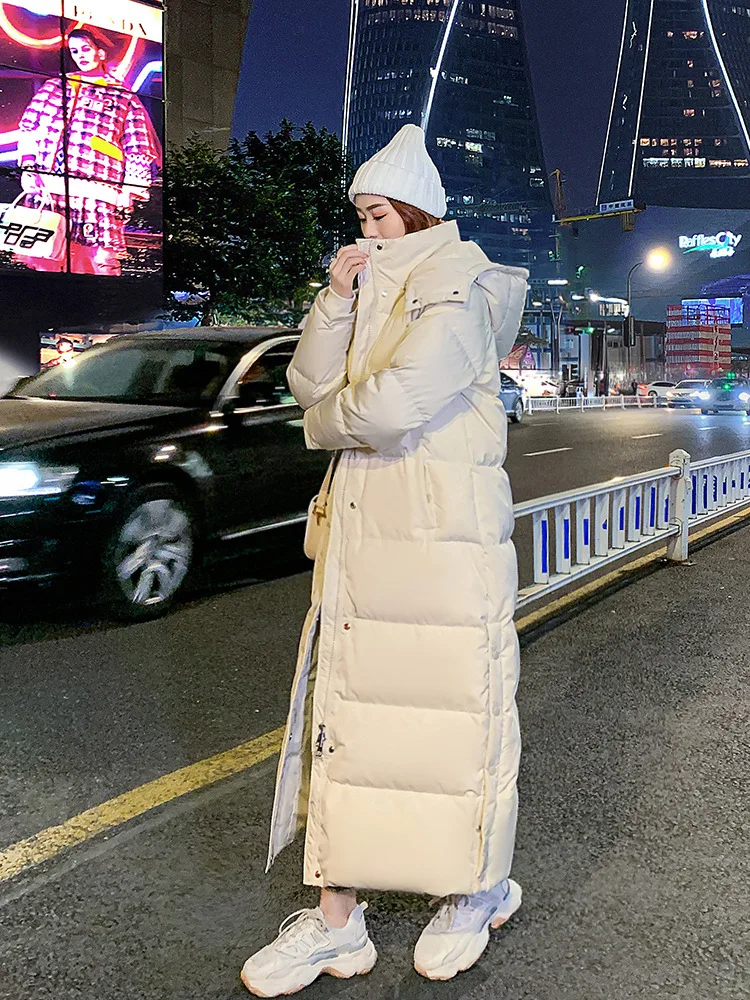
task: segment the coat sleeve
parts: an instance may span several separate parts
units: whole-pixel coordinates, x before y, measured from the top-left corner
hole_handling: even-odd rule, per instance
[[[354,385],[347,385],[313,405],[305,414],[304,425],[308,448],[331,450],[347,448],[368,448],[384,452],[397,445],[407,433],[428,423],[457,396],[469,387],[483,369],[491,337],[487,304],[482,292],[473,285],[466,303],[446,302],[429,306],[409,326],[393,357],[391,366]]]
[[[356,298],[346,299],[336,293],[329,286],[319,293],[309,313],[299,342],[287,372],[290,388],[299,405],[306,410],[343,386],[346,381],[347,355],[356,317]]]

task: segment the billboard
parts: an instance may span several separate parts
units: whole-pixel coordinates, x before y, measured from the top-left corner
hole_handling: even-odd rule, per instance
[[[161,270],[163,237],[162,184],[164,134],[163,35],[163,5],[139,0],[6,0],[0,3],[0,271],[18,270],[111,276],[155,274]]]
[[[682,302],[683,307],[707,306],[723,308],[728,311],[731,325],[743,325],[744,320],[743,297],[726,298],[707,298],[683,299]]]

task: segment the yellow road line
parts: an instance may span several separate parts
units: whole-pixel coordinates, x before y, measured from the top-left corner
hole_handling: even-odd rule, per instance
[[[59,825],[48,828],[3,850],[0,854],[0,883],[9,880],[27,869],[53,858],[68,849],[84,842],[101,833],[116,827],[174,799],[248,769],[279,752],[284,732],[282,727],[241,745],[161,777],[89,809]]]
[[[166,803],[251,768],[279,752],[282,744],[284,729],[279,728],[241,745],[161,777],[94,807],[57,826],[51,827],[0,851],[0,884],[41,863],[52,859],[63,852]],[[516,624],[520,632],[527,631],[552,618],[641,568],[663,557],[667,547],[662,548],[566,595],[519,619]],[[747,519],[750,511],[744,511],[690,535],[693,543]]]

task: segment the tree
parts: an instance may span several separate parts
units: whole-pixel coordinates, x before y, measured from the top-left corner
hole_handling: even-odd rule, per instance
[[[168,293],[187,293],[187,305],[169,305],[175,315],[194,314],[199,301],[203,325],[228,319],[262,325],[299,323],[305,301],[311,297],[310,281],[326,281],[324,257],[343,241],[351,241],[356,220],[345,197],[352,170],[342,157],[339,139],[324,128],[318,131],[310,122],[300,129],[284,118],[278,133],[268,132],[263,140],[252,131],[242,142],[234,141],[226,154],[196,138],[168,155],[166,212],[167,244],[166,272]]]

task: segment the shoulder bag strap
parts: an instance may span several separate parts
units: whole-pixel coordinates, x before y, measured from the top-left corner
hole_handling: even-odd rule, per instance
[[[337,451],[334,455],[329,465],[314,506],[314,511],[319,521],[325,515],[333,478],[337,466],[341,457],[341,452]]]

